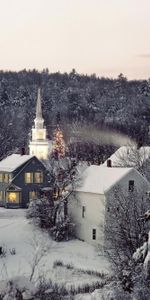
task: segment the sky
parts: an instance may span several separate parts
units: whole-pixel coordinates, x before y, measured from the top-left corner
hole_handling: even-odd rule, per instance
[[[87,74],[96,74],[97,76],[116,77],[122,72],[128,79],[145,79],[150,78],[150,0],[0,0],[0,69],[17,71],[24,69],[34,69],[41,70],[47,67],[50,72],[69,72],[74,68],[78,73]]]

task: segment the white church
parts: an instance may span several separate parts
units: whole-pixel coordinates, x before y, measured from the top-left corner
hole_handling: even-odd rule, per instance
[[[36,107],[36,117],[34,120],[34,125],[32,128],[32,135],[31,140],[29,143],[29,153],[30,155],[34,155],[39,159],[47,159],[52,150],[52,143],[51,141],[47,139],[47,131],[45,126],[44,125],[44,120],[42,116],[41,96],[40,88],[38,90],[37,104]]]

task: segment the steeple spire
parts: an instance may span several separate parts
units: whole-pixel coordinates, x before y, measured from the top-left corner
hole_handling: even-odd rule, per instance
[[[36,119],[42,119],[42,115],[41,100],[41,91],[39,87],[38,90],[37,102],[36,111]]]
[[[40,88],[38,88],[37,104],[36,105],[36,118],[34,119],[35,127],[35,128],[40,129],[42,129],[43,128],[44,120],[42,116],[41,100],[41,95]]]
[[[37,99],[36,110],[36,116],[34,120],[34,125],[32,128],[32,141],[31,139],[29,146],[31,156],[32,155],[34,155],[41,159],[46,159],[48,158],[49,150],[49,142],[47,139],[46,134],[47,136],[46,128],[44,125],[44,120],[42,116],[41,96],[41,92],[39,87],[38,89]]]

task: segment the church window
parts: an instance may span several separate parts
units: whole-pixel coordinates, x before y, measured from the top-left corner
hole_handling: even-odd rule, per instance
[[[34,182],[37,183],[43,183],[43,172],[35,172],[34,177]]]
[[[82,218],[85,218],[85,214],[86,208],[85,206],[82,206]]]
[[[96,240],[96,229],[92,229],[92,239],[95,240]]]
[[[129,184],[128,188],[129,192],[133,192],[134,190],[134,180],[129,180]]]
[[[41,132],[40,130],[37,134],[37,139],[42,140],[44,139],[43,134],[42,130]]]
[[[31,173],[27,172],[26,174],[25,172],[25,183],[33,183],[33,173]]]

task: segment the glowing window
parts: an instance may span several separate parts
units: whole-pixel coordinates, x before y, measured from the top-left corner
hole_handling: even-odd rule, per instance
[[[34,182],[37,183],[43,183],[43,172],[36,172],[34,175]]]
[[[3,193],[4,192],[0,191],[0,201],[4,200],[3,199]]]
[[[4,173],[3,181],[6,183],[10,182],[9,181],[9,174],[8,173]]]
[[[25,172],[25,183],[33,183],[33,173],[31,173],[27,172],[26,174]]]
[[[8,202],[13,203],[19,203],[19,192],[9,192],[7,193],[8,197],[7,200],[8,198]]]
[[[43,132],[40,132],[40,130],[37,134],[37,138],[41,140],[43,140],[44,139]]]

